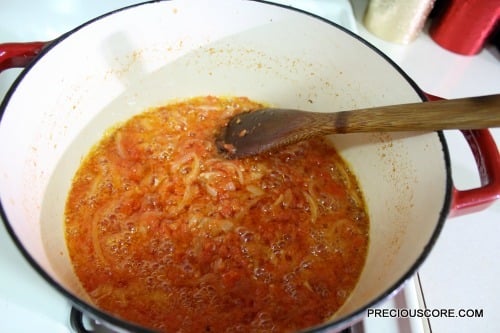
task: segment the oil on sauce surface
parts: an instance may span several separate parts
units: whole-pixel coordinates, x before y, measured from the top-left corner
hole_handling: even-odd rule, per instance
[[[218,98],[209,96],[195,98],[148,110],[109,132],[84,160],[73,181],[66,205],[66,239],[74,269],[82,284],[97,306],[127,320],[166,332],[289,332],[324,322],[342,305],[356,284],[364,264],[368,245],[368,219],[356,180],[332,146],[320,138],[290,146],[278,152],[240,160],[225,160],[216,150],[214,138],[218,130],[233,114],[261,107],[247,98]]]

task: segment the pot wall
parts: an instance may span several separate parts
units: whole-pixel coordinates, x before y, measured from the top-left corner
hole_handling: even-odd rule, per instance
[[[76,30],[54,45],[27,71],[6,102],[0,130],[0,141],[13,143],[0,146],[0,155],[9,157],[0,167],[2,204],[12,229],[26,251],[49,277],[70,294],[87,299],[71,269],[63,236],[63,210],[71,179],[82,158],[109,127],[147,108],[177,99],[200,95],[241,95],[276,106],[307,109],[313,111],[329,111],[417,101],[421,100],[413,85],[381,56],[352,36],[322,20],[276,6],[247,1],[169,1],[150,3],[120,11]],[[364,193],[371,220],[371,241],[367,263],[355,292],[338,314],[337,318],[354,312],[395,289],[423,258],[436,234],[436,227],[446,209],[446,194],[449,186],[446,157],[439,134],[393,134],[376,134],[332,136],[332,140],[357,175]]]
[[[384,291],[388,293],[394,292],[397,285],[413,274],[418,265],[429,251],[438,228],[438,222],[447,216],[446,192],[451,183],[447,180],[446,165],[443,149],[436,134],[410,133],[384,134],[370,134],[336,136],[332,139],[357,176],[364,195],[370,218],[370,245],[366,264],[357,286],[351,297],[336,314],[337,318],[345,315],[366,305],[368,300],[374,300]]]

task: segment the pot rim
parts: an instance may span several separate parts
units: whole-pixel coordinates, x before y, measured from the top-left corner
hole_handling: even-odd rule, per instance
[[[376,306],[400,291],[408,280],[414,275],[428,256],[439,236],[446,220],[451,207],[453,183],[451,176],[451,162],[448,148],[445,137],[442,131],[436,131],[441,144],[446,172],[446,179],[445,194],[442,207],[434,230],[428,242],[417,259],[401,277],[386,290],[373,300],[357,310],[349,314],[331,321],[300,331],[304,332],[319,332],[332,329],[340,330],[350,326],[361,319],[367,310]],[[74,295],[55,280],[34,260],[25,248],[11,226],[0,198],[0,216],[10,237],[23,256],[39,275],[64,296],[69,299],[72,305],[94,318],[98,318],[111,325],[127,330],[139,333],[150,333],[155,331],[138,325],[120,318],[102,310],[93,305],[86,302]],[[23,79],[39,60],[45,56],[56,45],[62,42],[74,33],[95,22],[122,11],[141,6],[171,0],[151,0],[116,9],[89,20],[49,42],[32,62],[22,70],[9,89],[0,105],[0,124],[10,99]],[[392,66],[415,91],[424,102],[428,100],[427,96],[409,76],[391,59],[376,47],[361,37],[340,25],[325,18],[298,8],[262,0],[246,0],[276,6],[301,13],[320,20],[343,32],[368,47]]]

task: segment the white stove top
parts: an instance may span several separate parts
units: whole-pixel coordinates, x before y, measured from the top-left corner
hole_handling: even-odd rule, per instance
[[[379,308],[396,308],[417,309],[422,301],[420,293],[422,289],[426,307],[432,309],[483,309],[483,318],[409,318],[401,319],[369,317],[352,331],[359,332],[471,332],[500,332],[500,322],[496,317],[500,304],[500,286],[497,282],[500,271],[499,259],[500,249],[500,201],[484,212],[448,220],[435,247],[416,277],[408,281],[406,288]],[[446,98],[451,98],[500,93],[500,54],[491,47],[475,57],[466,57],[453,54],[439,47],[424,33],[410,45],[404,46],[384,42],[369,34],[360,23],[367,1],[353,1],[354,16],[348,0],[281,0],[276,2],[298,7],[325,17],[340,24],[365,38],[389,56],[426,92]],[[8,235],[4,225],[0,222],[0,332],[70,332],[69,318],[70,304],[36,273],[21,255]],[[69,0],[63,1],[45,0],[2,1],[0,13],[0,42],[50,40],[96,16],[127,5],[142,2],[131,0]],[[459,133],[447,130],[446,135],[451,153],[453,178],[459,188],[469,188],[478,185],[478,178],[471,153]],[[0,98],[1,98],[21,70],[9,70],[0,75]],[[493,129],[492,133],[500,146],[500,129]]]

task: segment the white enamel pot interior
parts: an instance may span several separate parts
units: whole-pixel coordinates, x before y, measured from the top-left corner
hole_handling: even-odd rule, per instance
[[[364,42],[330,22],[296,10],[260,2],[259,1],[172,1],[147,3],[117,11],[82,26],[54,41],[20,76],[3,102],[0,132],[0,150],[1,212],[8,229],[25,257],[44,278],[80,308],[115,325],[136,331],[140,329],[94,307],[87,298],[72,270],[63,235],[63,211],[71,180],[82,158],[109,127],[147,108],[176,100],[201,95],[244,96],[276,106],[321,111],[330,111],[391,104],[422,101],[422,95],[412,81],[385,57]],[[348,301],[329,322],[313,329],[338,329],[361,318],[366,310],[394,293],[415,271],[425,258],[437,237],[449,210],[451,186],[448,154],[442,133],[411,133],[331,136],[331,140],[357,176],[365,198],[371,224],[369,254],[358,284]]]

